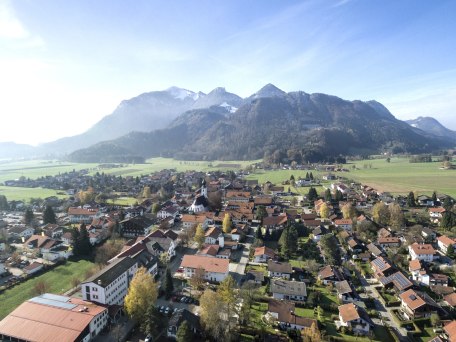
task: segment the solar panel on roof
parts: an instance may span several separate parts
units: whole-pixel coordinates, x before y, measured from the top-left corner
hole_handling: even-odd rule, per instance
[[[59,301],[54,300],[41,297],[35,297],[29,300],[30,301],[39,304],[51,306],[63,309],[70,310],[71,310],[77,307],[77,305],[71,303]]]
[[[63,296],[58,295],[49,293],[45,293],[40,296],[39,297],[52,300],[63,302],[67,302],[71,299],[69,297]]]

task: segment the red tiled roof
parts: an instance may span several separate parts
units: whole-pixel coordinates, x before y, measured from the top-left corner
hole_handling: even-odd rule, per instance
[[[400,299],[412,310],[415,310],[420,307],[426,304],[425,303],[425,302],[414,290],[410,289],[399,295]]]
[[[184,255],[183,259],[181,263],[181,267],[193,268],[195,269],[199,268],[203,268],[206,272],[223,273],[227,273],[229,269],[229,260],[225,259],[213,258],[204,256],[192,255]]]

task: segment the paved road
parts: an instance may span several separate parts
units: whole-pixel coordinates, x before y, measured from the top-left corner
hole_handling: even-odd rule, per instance
[[[249,261],[249,253],[251,245],[253,241],[253,236],[250,235],[246,237],[246,238],[240,259],[238,263],[230,263],[229,267],[229,271],[231,275],[238,284],[240,284],[241,280],[245,274],[245,270],[247,265]]]
[[[384,325],[386,323],[393,328],[393,330],[396,334],[400,341],[405,342],[410,341],[407,335],[407,331],[403,328],[398,325],[393,317],[392,308],[386,307],[380,299],[377,291],[374,287],[375,285],[368,282],[365,277],[357,272],[359,278],[363,287],[364,287],[366,292],[369,297],[373,298],[376,309],[379,313],[382,321],[378,324]]]

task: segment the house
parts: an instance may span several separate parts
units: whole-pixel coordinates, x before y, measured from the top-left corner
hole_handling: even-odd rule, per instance
[[[173,206],[168,206],[164,208],[162,208],[159,212],[158,210],[157,216],[158,218],[163,219],[170,217],[174,219],[176,218],[179,213],[179,209]]]
[[[33,235],[35,231],[34,228],[30,227],[20,226],[16,226],[8,229],[8,233],[11,237],[18,238],[24,238],[26,239]]]
[[[283,300],[305,301],[307,296],[306,284],[304,282],[284,280],[282,279],[271,279],[271,290],[273,298]]]
[[[379,239],[378,237],[377,243],[380,247],[384,249],[388,247],[388,248],[395,247],[399,247],[400,245],[400,239],[397,237],[380,237]]]
[[[453,320],[444,326],[443,328],[445,335],[445,336],[449,342],[453,342],[456,341],[456,320]]]
[[[275,260],[277,257],[277,253],[272,249],[268,247],[264,246],[263,247],[259,247],[255,248],[254,255],[254,260],[252,260],[256,263],[264,263],[268,262],[269,258]]]
[[[168,338],[176,339],[178,330],[182,323],[186,321],[190,330],[195,334],[201,331],[199,317],[194,314],[186,309],[179,309],[173,313],[168,323],[168,327],[167,334]]]
[[[436,308],[437,304],[427,295],[424,293],[417,294],[414,290],[410,289],[398,295],[401,301],[401,309],[404,315],[410,320],[418,318],[430,317],[431,314],[437,312]]]
[[[421,236],[427,241],[433,241],[436,237],[436,232],[428,227],[423,227],[421,231]]]
[[[295,313],[295,302],[286,301],[270,300],[268,304],[268,313],[277,320],[278,323],[285,329],[295,329],[300,330],[314,326],[318,329],[318,324],[317,320],[309,318],[301,317]]]
[[[180,266],[184,268],[184,276],[187,278],[191,278],[196,275],[198,269],[200,269],[204,272],[203,276],[204,280],[220,282],[224,280],[228,275],[229,271],[229,260],[225,259],[206,257],[207,256],[189,255],[184,255]]]
[[[65,232],[61,237],[62,242],[67,245],[71,245],[73,242],[73,237],[71,232]]]
[[[434,258],[435,251],[431,244],[419,244],[415,242],[415,243],[409,245],[409,254],[412,260],[418,259],[419,260],[429,262],[433,262]]]
[[[251,270],[252,271],[247,272],[245,278],[247,282],[249,282],[253,283],[257,285],[261,285],[264,283],[265,279],[265,277],[264,272]]]
[[[140,240],[131,245],[126,244],[120,253],[108,261],[108,263],[111,263],[126,257],[130,257],[136,261],[139,267],[145,267],[152,276],[156,276],[158,272],[158,258],[148,250],[147,244],[145,240]]]
[[[41,250],[49,241],[56,241],[46,236],[40,235],[33,235],[27,239],[23,244],[24,248]]]
[[[334,283],[345,280],[342,274],[337,267],[328,265],[328,266],[323,267],[318,273],[318,279],[323,282],[324,285],[328,285],[330,283]]]
[[[147,235],[144,239],[148,246],[150,253],[155,248],[151,247],[155,244],[159,245],[161,250],[167,253],[168,261],[176,255],[176,251],[175,250],[178,244],[178,235],[174,231],[170,230],[165,231],[158,229]],[[157,253],[152,253],[155,254]]]
[[[456,239],[452,238],[447,237],[449,236],[444,235],[437,238],[437,244],[439,249],[443,254],[447,254],[448,249],[450,245],[453,246],[454,251],[456,248]]]
[[[418,282],[421,285],[429,286],[430,284],[430,278],[426,271],[422,267],[420,260],[411,260],[409,263],[409,270],[412,276],[413,280]]]
[[[215,244],[219,243],[219,239],[223,239],[223,233],[221,229],[217,227],[210,227],[205,233],[205,244]]]
[[[42,252],[43,256],[43,259],[50,261],[55,261],[61,259],[67,259],[71,256],[73,255],[73,251],[71,247],[67,245],[59,244],[47,250]]]
[[[147,235],[151,230],[154,223],[152,220],[150,220],[143,216],[138,216],[130,218],[120,221],[120,232],[121,236],[128,237],[134,237]]]
[[[341,303],[354,302],[357,298],[356,294],[354,291],[347,280],[343,280],[345,281],[336,282],[336,289],[338,298],[343,302]]]
[[[438,207],[434,208],[429,208],[428,210],[429,216],[432,222],[436,223],[441,219],[442,219],[444,212],[445,214],[446,209],[442,207]]]
[[[292,268],[290,264],[285,262],[280,262],[272,260],[268,260],[268,276],[271,277],[276,277],[281,278],[290,279],[292,271]]]
[[[350,219],[338,219],[334,220],[334,225],[338,228],[346,230],[352,230],[353,221]]]
[[[322,226],[321,225],[321,221],[315,221],[319,223],[318,227],[314,228],[312,231],[312,237],[315,242],[317,242],[321,240],[321,237],[329,233],[329,230]],[[306,225],[307,227],[307,223],[305,223]]]
[[[105,328],[108,322],[108,308],[76,298],[46,293],[28,300],[23,303],[1,321],[0,322],[0,339],[7,341],[33,341],[37,342],[58,341],[92,341]]]
[[[63,227],[60,226],[56,224],[51,224],[49,223],[42,227],[41,228],[45,235],[54,239],[59,238],[63,235]]]
[[[281,229],[285,227],[288,221],[288,219],[287,215],[280,215],[276,216],[268,216],[263,218],[263,227],[271,229]]]
[[[99,213],[98,215],[99,210],[95,208],[70,207],[68,210],[68,215],[70,223],[83,223],[87,224],[91,223],[94,218],[98,217]]]
[[[185,214],[182,217],[181,221],[184,229],[188,229],[199,224],[201,224],[203,229],[205,230],[207,229],[209,224],[211,224],[212,220],[204,214],[199,215]]]
[[[349,238],[347,241],[348,248],[354,253],[358,253],[362,252],[363,248],[361,244],[356,240],[353,238]]]
[[[417,200],[418,204],[421,206],[431,207],[435,205],[433,200],[429,196],[423,195],[419,195],[421,196],[418,196],[416,200]]]
[[[391,275],[394,271],[394,269],[390,263],[387,259],[382,257],[382,255],[371,261],[371,267],[374,273],[374,275],[377,279],[381,277]]]
[[[366,247],[370,253],[373,257],[378,257],[384,254],[375,244],[371,243],[366,246]]]
[[[366,335],[369,334],[369,331],[374,328],[374,324],[370,318],[365,310],[357,305],[352,303],[348,303],[338,307],[339,313],[339,321],[335,322],[338,327],[348,327],[356,334]]]
[[[449,278],[448,276],[444,274],[432,273],[430,276],[430,285],[435,286],[448,286],[448,282]]]
[[[382,238],[391,237],[392,235],[390,231],[385,228],[381,228],[377,233],[378,238]]]
[[[128,257],[124,257],[114,261],[110,264],[92,276],[81,283],[82,297],[85,300],[107,305],[122,305],[127,292],[130,281],[136,272],[138,268],[137,262],[132,258]]]
[[[34,274],[34,273],[38,272],[44,268],[44,265],[41,263],[35,261],[28,265],[29,266],[24,267],[23,271],[28,275]]]
[[[414,285],[412,283],[402,272],[398,271],[388,276],[382,276],[378,279],[383,287],[393,287],[397,292],[401,292],[410,288]]]
[[[456,306],[456,293],[454,292],[453,292],[449,294],[444,296],[443,299],[444,303],[451,307],[451,308],[455,308]]]

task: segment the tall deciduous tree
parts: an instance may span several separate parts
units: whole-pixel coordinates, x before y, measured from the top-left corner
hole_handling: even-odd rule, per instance
[[[356,216],[356,212],[354,207],[353,207],[352,203],[347,203],[342,206],[342,213],[344,218],[347,219],[352,219]]]
[[[216,340],[224,341],[224,338],[227,331],[227,326],[222,316],[223,314],[221,309],[220,311],[220,297],[217,293],[209,289],[204,291],[204,292],[200,299],[201,317],[201,321],[204,327],[206,332]]]
[[[43,223],[46,224],[56,224],[57,222],[55,213],[51,206],[47,205],[43,214]]]
[[[232,224],[230,215],[227,213],[226,212],[223,221],[223,232],[227,234],[231,232],[231,228]]]
[[[201,289],[205,281],[204,277],[205,273],[205,271],[203,268],[199,267],[197,268],[196,268],[194,273],[190,279],[188,281],[190,286],[196,290],[197,290]]]
[[[404,224],[405,221],[403,212],[399,204],[395,203],[388,206],[389,214],[390,217],[389,222],[390,226],[395,230],[399,230]]]
[[[389,211],[387,206],[382,202],[378,202],[373,206],[372,213],[373,218],[375,222],[381,225],[387,225],[389,222]]]
[[[176,338],[177,342],[188,342],[193,340],[193,333],[188,324],[187,321],[184,320],[181,324],[177,331]]]
[[[324,203],[320,205],[319,211],[320,217],[324,218],[328,218],[330,213],[330,211],[328,205],[325,203]]]
[[[142,197],[145,198],[150,198],[151,196],[151,191],[149,186],[145,186],[143,190]]]
[[[158,292],[157,286],[151,275],[145,268],[141,267],[137,271],[129,285],[128,292],[125,298],[124,306],[127,313],[131,318],[137,321],[140,321],[144,319],[150,306],[154,304],[157,298]]]
[[[198,248],[200,248],[203,246],[205,239],[205,233],[201,224],[199,224],[196,229],[195,235],[194,237],[194,241],[198,244]]]

